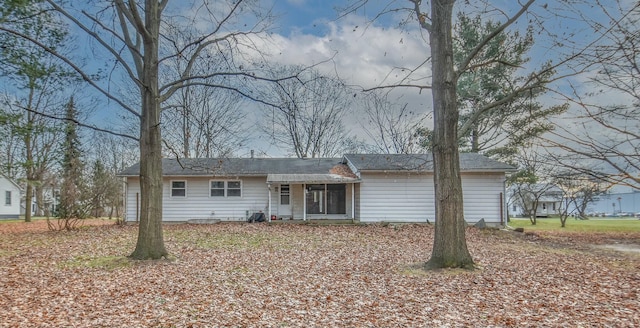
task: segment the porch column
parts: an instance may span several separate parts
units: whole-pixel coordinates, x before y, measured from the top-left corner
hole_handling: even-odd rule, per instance
[[[352,183],[351,186],[352,186],[351,195],[352,195],[351,200],[352,203],[351,204],[352,209],[351,214],[351,219],[354,220],[355,218],[355,183]]]
[[[271,222],[271,209],[272,205],[271,198],[271,184],[268,184],[268,209],[267,222]]]

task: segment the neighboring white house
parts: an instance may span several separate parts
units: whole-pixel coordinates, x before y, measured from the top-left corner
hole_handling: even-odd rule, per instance
[[[431,155],[405,155],[349,154],[341,158],[306,159],[286,158],[173,159],[163,159],[163,220],[182,222],[195,219],[214,219],[226,221],[244,221],[255,212],[262,212],[270,219],[352,219],[364,222],[433,222],[435,218],[434,205],[433,164]],[[505,223],[505,173],[514,169],[510,166],[477,154],[460,154],[465,208],[465,218],[470,224],[483,218],[487,223],[500,224]],[[138,221],[140,202],[139,168],[137,164],[120,173],[125,179],[125,193],[126,201],[125,220],[131,222]]]
[[[20,204],[21,190],[20,186],[10,179],[4,175],[0,174],[0,197],[2,197],[0,201],[0,219],[18,219],[20,215]]]
[[[42,191],[43,195],[42,204],[38,204],[37,199],[34,194],[32,198],[31,207],[31,216],[43,215],[39,213],[47,213],[44,211],[48,210],[51,215],[57,211],[59,205],[59,201],[60,189],[56,187],[50,186],[45,186]],[[20,214],[25,216],[26,212],[26,198],[23,193],[20,203]],[[39,208],[42,211],[38,211]]]
[[[554,214],[559,214],[563,199],[563,193],[561,189],[555,185],[544,183],[516,186],[510,186],[508,193],[508,202],[511,207],[509,213],[515,216],[526,217],[530,216],[530,212],[535,208],[536,213],[536,217],[547,217]]]

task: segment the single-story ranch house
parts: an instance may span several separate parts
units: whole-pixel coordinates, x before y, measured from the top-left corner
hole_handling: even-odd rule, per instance
[[[431,222],[435,221],[433,170],[432,156],[425,154],[348,154],[340,158],[320,158],[308,159],[286,158],[215,158],[163,159],[163,222],[185,222],[191,220],[243,221],[255,213],[263,212],[269,220],[350,219],[362,222]],[[465,219],[469,224],[484,219],[487,224],[499,225],[505,223],[505,172],[512,171],[512,167],[478,154],[464,152],[460,157]],[[132,223],[138,220],[140,203],[139,164],[135,164],[119,174],[125,178],[125,220]]]

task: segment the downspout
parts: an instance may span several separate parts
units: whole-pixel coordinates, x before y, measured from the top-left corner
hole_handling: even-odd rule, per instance
[[[271,209],[272,205],[271,196],[271,184],[268,183],[268,211],[267,222],[271,222]]]
[[[122,213],[122,217],[123,223],[127,221],[127,212],[128,206],[127,208],[128,194],[128,178],[126,177],[122,177],[122,186],[123,190],[122,197],[123,204]]]
[[[503,227],[505,225],[504,214],[504,194],[502,191],[500,194],[500,222]]]
[[[502,217],[506,212],[508,215],[508,208],[505,208],[509,205],[507,205],[506,196],[506,176],[505,174],[503,181],[503,195],[501,198],[501,202],[503,202],[503,204],[501,207],[501,220],[502,222]],[[508,225],[508,219],[507,217],[504,221],[503,227],[505,228],[509,228],[513,229]]]

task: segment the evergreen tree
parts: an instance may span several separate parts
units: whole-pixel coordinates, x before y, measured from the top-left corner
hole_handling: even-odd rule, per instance
[[[529,63],[528,53],[534,43],[532,30],[530,26],[522,33],[517,30],[511,32],[503,31],[497,34],[478,52],[460,75],[457,82],[457,97],[460,114],[459,123],[459,150],[465,152],[476,152],[517,165],[520,169],[507,179],[513,199],[518,199],[527,216],[535,225],[538,201],[553,185],[538,182],[540,172],[533,169],[541,164],[527,156],[527,149],[532,149],[532,141],[554,128],[549,118],[561,114],[567,110],[568,104],[545,107],[536,99],[546,93],[546,85],[552,80],[555,73],[549,62],[545,63],[538,72],[532,75],[521,74],[523,67]],[[484,22],[479,16],[470,17],[460,14],[455,29],[457,37],[453,44],[455,61],[458,66],[473,52],[484,37],[497,30],[501,24],[488,20]]]
[[[457,80],[457,104],[460,113],[459,122],[459,139],[458,143],[460,151],[481,153],[494,158],[511,162],[516,152],[534,139],[553,129],[552,125],[547,118],[563,113],[567,108],[567,104],[545,107],[536,99],[545,93],[545,86],[550,80],[554,73],[549,64],[545,64],[540,73],[534,76],[519,75],[521,69],[531,60],[527,56],[534,42],[532,31],[529,27],[524,33],[502,31],[493,38],[476,54]],[[455,66],[460,66],[476,48],[485,36],[498,29],[500,24],[489,20],[485,22],[478,15],[474,18],[459,14],[454,30],[455,36],[453,44]],[[432,132],[429,128],[421,128],[415,132],[425,149],[431,150]],[[526,88],[519,87],[534,78],[538,80]]]
[[[64,154],[62,163],[63,177],[63,181],[60,193],[60,201],[58,213],[58,218],[66,221],[64,228],[68,230],[75,228],[75,222],[80,219],[84,219],[87,215],[86,210],[83,176],[84,163],[81,158],[82,155],[80,142],[77,130],[77,111],[75,108],[73,96],[68,103],[66,109],[65,137],[63,147]]]

